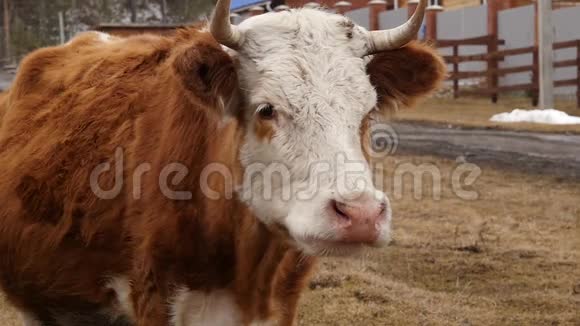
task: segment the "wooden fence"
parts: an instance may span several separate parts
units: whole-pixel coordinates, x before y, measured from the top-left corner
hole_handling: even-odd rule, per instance
[[[125,37],[140,34],[172,35],[174,34],[177,29],[186,27],[188,25],[180,24],[150,25],[149,24],[102,24],[94,27],[95,30],[116,36]]]
[[[533,105],[537,105],[539,92],[539,77],[538,50],[536,46],[494,51],[505,42],[490,35],[480,37],[457,40],[437,40],[437,47],[442,48],[453,47],[453,55],[444,56],[447,63],[454,67],[448,79],[453,82],[453,97],[457,98],[462,95],[487,95],[495,103],[500,93],[519,91],[526,91],[532,99]],[[556,61],[553,67],[558,68],[575,66],[577,70],[576,78],[553,82],[555,87],[570,86],[576,86],[577,105],[580,109],[580,40],[573,40],[553,44],[555,49],[576,48],[576,59]],[[499,77],[520,72],[532,72],[532,78],[531,83],[503,86],[499,86]],[[533,63],[529,65],[503,68],[499,68],[499,62],[508,56],[519,55],[533,53]],[[463,45],[482,45],[487,46],[487,53],[472,55],[459,55],[459,48]],[[459,83],[461,79],[485,78],[486,82],[484,87],[469,89],[459,89]],[[482,71],[459,71],[459,64],[463,62],[487,62],[487,69]]]

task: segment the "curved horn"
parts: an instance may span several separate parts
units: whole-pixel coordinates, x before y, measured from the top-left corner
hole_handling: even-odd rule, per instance
[[[369,38],[368,42],[369,48],[369,54],[377,53],[381,51],[397,49],[405,45],[415,38],[421,26],[427,5],[427,0],[420,0],[420,1],[414,13],[410,19],[402,25],[392,29],[387,30],[375,31],[369,32]]]
[[[210,23],[210,31],[214,38],[221,44],[233,49],[237,49],[241,44],[242,38],[242,34],[237,26],[230,24],[230,0],[218,0],[214,10],[213,16]]]

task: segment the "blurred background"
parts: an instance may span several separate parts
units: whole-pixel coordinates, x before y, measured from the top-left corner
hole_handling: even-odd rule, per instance
[[[456,99],[466,96],[488,97],[495,104],[500,96],[517,94],[528,98],[531,106],[537,106],[539,98],[539,17],[537,0],[430,0],[428,11],[418,38],[432,43],[444,56],[449,65],[448,95]],[[64,43],[81,31],[96,30],[123,36],[141,33],[171,34],[175,29],[208,18],[213,5],[213,0],[0,0],[2,33],[0,39],[0,89],[7,89],[18,63],[24,55],[37,48]],[[300,7],[318,7],[347,16],[360,25],[371,30],[391,28],[402,24],[414,11],[418,0],[317,0],[231,0],[232,22],[238,24],[249,17],[267,12]],[[580,53],[580,0],[552,0],[551,4],[554,51],[552,79],[556,98],[574,102],[580,107],[579,79],[576,78]]]
[[[110,24],[129,25],[133,24],[152,25],[171,25],[187,23],[199,20],[209,12],[213,5],[212,0],[2,0],[0,19],[2,23],[1,44],[1,61],[15,63],[25,54],[39,47],[59,44],[67,41],[79,32],[96,28],[102,24]]]

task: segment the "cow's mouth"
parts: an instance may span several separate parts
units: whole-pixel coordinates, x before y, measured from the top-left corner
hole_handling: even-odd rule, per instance
[[[291,246],[310,256],[356,256],[368,249],[384,247],[390,242],[390,232],[382,230],[378,233],[375,239],[369,239],[366,241],[356,241],[351,239],[338,237],[309,235],[301,236],[294,236],[290,230],[284,225],[280,223],[276,223],[268,225],[268,229],[278,237],[284,240]],[[382,236],[385,231],[387,236]]]
[[[296,240],[298,247],[307,253],[316,256],[350,256],[357,255],[366,249],[371,248],[376,248],[382,246],[379,241],[369,242],[353,242],[333,239],[312,237],[307,237],[303,239]]]

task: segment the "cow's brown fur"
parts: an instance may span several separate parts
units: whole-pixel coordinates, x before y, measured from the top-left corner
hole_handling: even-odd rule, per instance
[[[257,137],[259,139],[263,141],[268,142],[270,141],[274,134],[274,129],[272,125],[272,121],[260,119],[257,119],[254,123],[254,133]]]
[[[0,92],[0,129],[2,125],[3,118],[7,109],[7,103],[8,93],[7,91],[5,92]]]
[[[41,49],[28,56],[22,63],[9,95],[9,107],[4,116],[0,139],[0,282],[10,301],[19,308],[49,322],[57,311],[84,312],[115,305],[116,297],[105,285],[113,276],[127,276],[132,282],[132,299],[137,325],[166,325],[169,317],[168,303],[178,286],[200,291],[230,289],[241,309],[245,323],[277,316],[283,325],[293,325],[299,295],[315,262],[315,258],[303,256],[286,244],[284,230],[270,230],[257,220],[245,205],[225,195],[224,182],[216,176],[209,179],[210,186],[224,194],[218,201],[206,198],[198,188],[201,169],[210,162],[222,162],[231,168],[237,181],[242,173],[237,154],[245,127],[241,118],[234,119],[224,127],[219,126],[225,109],[219,99],[232,97],[238,87],[233,61],[208,34],[195,29],[187,29],[172,37],[140,36],[103,44],[93,32],[77,37],[70,45]],[[112,199],[99,199],[90,187],[90,172],[99,164],[112,161],[118,148],[122,148],[124,184],[119,195]],[[193,193],[191,200],[171,200],[161,193],[157,178],[165,165],[177,162],[187,167],[190,173],[171,190],[189,190]],[[406,85],[404,102],[429,90],[426,82],[412,91],[413,84],[401,81],[377,79],[369,68],[378,88]],[[151,170],[144,173],[140,198],[134,196],[134,172],[141,163],[150,163]],[[100,176],[99,185],[110,190],[115,182],[113,172]],[[439,81],[438,74],[430,80]]]
[[[417,42],[412,42],[402,48],[390,51],[382,52],[374,56],[370,63],[367,66],[367,70],[370,76],[371,82],[376,88],[380,102],[389,99],[393,99],[407,107],[415,105],[416,101],[429,94],[440,85],[446,75],[446,66],[441,56],[437,54],[436,49],[424,44]]]
[[[367,69],[371,82],[376,88],[378,99],[376,110],[373,114],[368,115],[363,119],[360,130],[363,152],[367,161],[371,159],[370,154],[371,150],[369,141],[363,141],[370,138],[371,116],[375,120],[385,119],[400,105],[407,108],[415,105],[420,100],[439,88],[446,75],[446,66],[441,56],[437,54],[436,50],[427,44],[414,41],[399,49],[376,54],[367,65]]]

